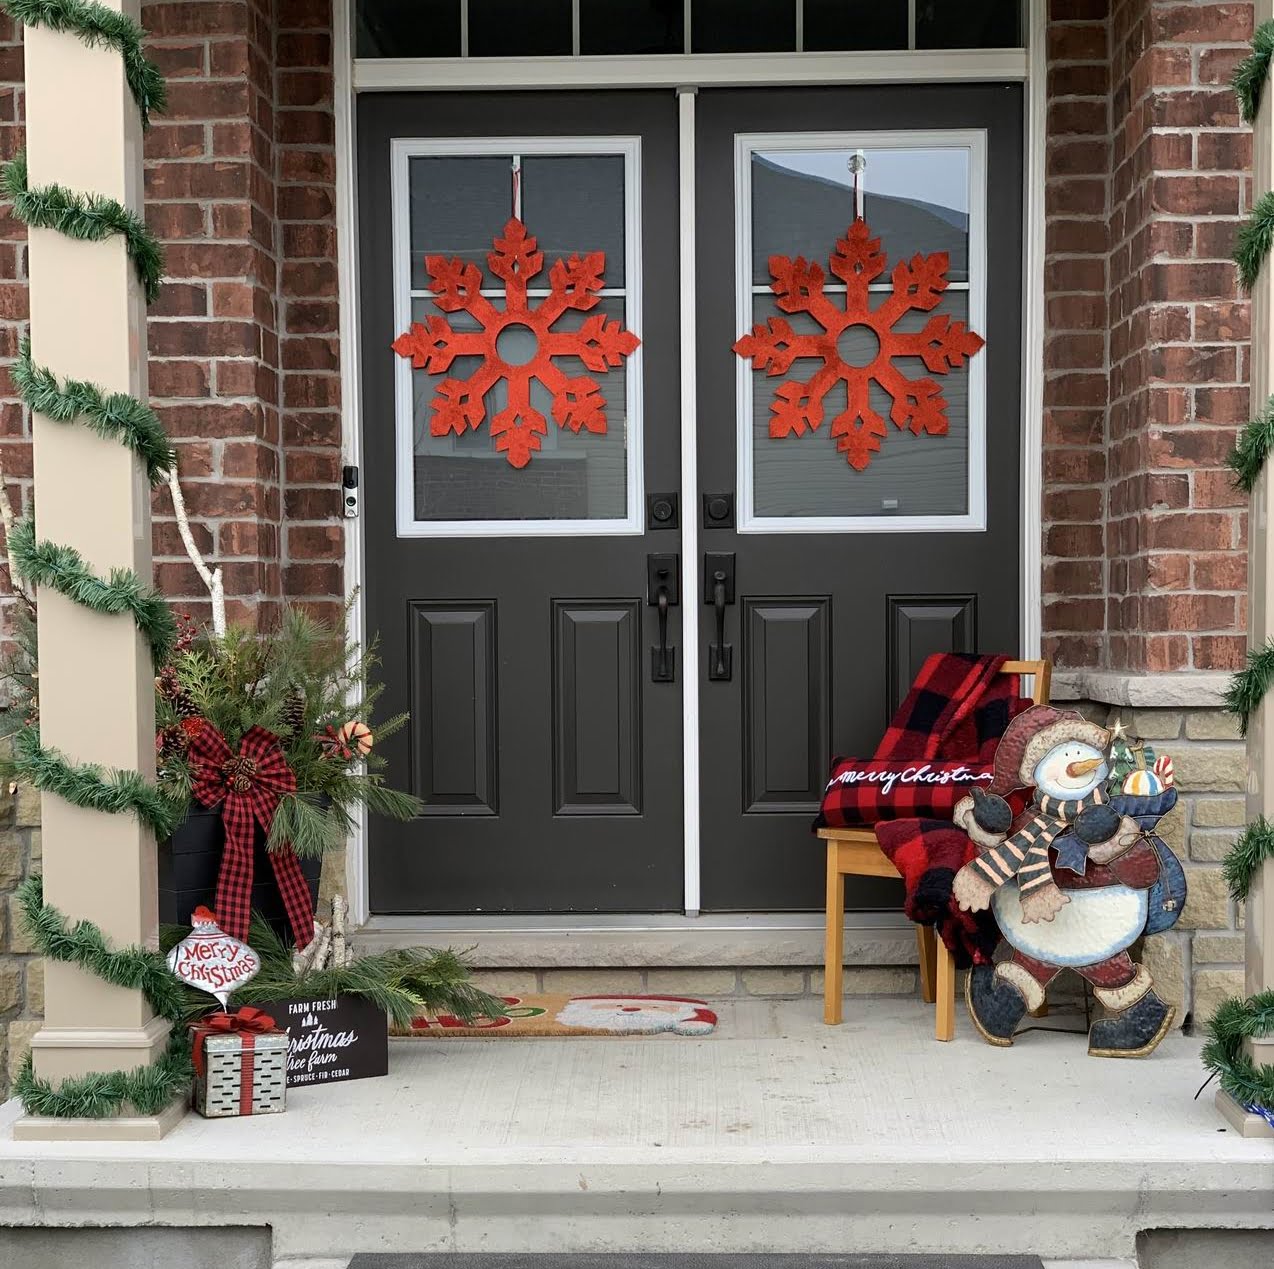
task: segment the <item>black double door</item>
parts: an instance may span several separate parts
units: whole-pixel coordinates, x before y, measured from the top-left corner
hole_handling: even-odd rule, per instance
[[[379,636],[389,707],[410,710],[411,724],[384,746],[392,780],[424,798],[426,814],[406,825],[373,820],[368,848],[372,913],[660,913],[686,908],[683,752],[699,748],[698,907],[705,911],[791,911],[821,906],[822,863],[808,830],[833,753],[870,754],[920,660],[937,649],[1017,651],[1019,624],[1019,452],[1022,219],[1021,96],[1017,86],[699,91],[696,102],[694,279],[679,277],[678,102],[671,92],[370,95],[359,100],[359,216],[363,377],[363,500],[367,628]],[[682,419],[680,305],[694,285],[696,418]],[[832,263],[838,245],[874,273],[865,299],[876,318],[844,325],[851,289]],[[848,232],[856,204],[847,160],[863,154],[861,212],[888,263],[880,274]],[[946,252],[941,298],[917,307],[895,297],[933,286],[932,264],[894,286],[895,263]],[[817,302],[779,303],[772,256],[800,262],[797,293],[820,268]],[[576,256],[591,306],[554,301],[553,264]],[[680,488],[682,427],[695,430],[699,487]],[[858,907],[897,906],[894,886],[868,883],[848,900]],[[770,353],[747,361],[732,346],[757,324],[769,333]],[[953,352],[959,323],[986,338],[971,362]],[[698,639],[698,683],[684,677],[685,638]],[[543,261],[507,235],[516,214]],[[683,555],[686,518],[698,524],[696,559]],[[477,271],[430,273],[434,255]],[[419,335],[403,356],[391,346],[414,322]],[[547,372],[530,383],[515,369],[536,360]],[[511,372],[489,376],[493,352]],[[892,330],[912,339],[882,351]]]

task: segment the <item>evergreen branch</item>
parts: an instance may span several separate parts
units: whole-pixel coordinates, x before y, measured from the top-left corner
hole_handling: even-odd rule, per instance
[[[1239,102],[1241,117],[1244,123],[1253,124],[1256,118],[1269,72],[1271,57],[1274,53],[1274,21],[1266,21],[1256,28],[1252,42],[1252,52],[1235,67],[1231,82]]]
[[[1253,878],[1265,860],[1274,858],[1274,826],[1262,815],[1248,825],[1229,850],[1223,862],[1223,874],[1227,882],[1231,897],[1237,901],[1246,901]]]
[[[1248,221],[1238,230],[1232,256],[1239,270],[1240,280],[1244,290],[1250,292],[1254,287],[1274,241],[1274,191],[1269,191],[1260,198],[1252,209]]]
[[[145,57],[142,47],[144,32],[140,26],[127,16],[104,5],[83,0],[0,0],[0,5],[11,17],[27,26],[41,26],[55,31],[73,33],[89,47],[105,46],[115,49],[123,59],[126,81],[139,109],[143,127],[149,127],[150,113],[161,113],[166,105],[165,83],[159,68]]]
[[[153,662],[159,667],[168,658],[176,639],[176,620],[164,599],[151,588],[143,586],[136,573],[127,569],[112,569],[108,580],[104,581],[93,572],[74,548],[49,542],[37,542],[33,522],[28,519],[16,523],[8,541],[21,575],[40,587],[50,587],[77,603],[105,615],[131,614],[139,630],[149,643]]]
[[[1268,1111],[1274,1110],[1274,1065],[1257,1066],[1243,1050],[1243,1039],[1264,1038],[1274,1034],[1274,990],[1268,990],[1245,1000],[1232,998],[1222,1003],[1208,1025],[1209,1038],[1201,1054],[1204,1066],[1218,1075],[1222,1089],[1244,1108],[1255,1106]]]
[[[1258,416],[1246,423],[1239,433],[1235,446],[1227,458],[1227,464],[1234,473],[1234,486],[1251,494],[1266,463],[1269,454],[1274,445],[1274,396],[1272,396]]]
[[[29,1053],[14,1082],[14,1090],[29,1115],[45,1117],[102,1119],[121,1114],[155,1115],[179,1097],[187,1097],[194,1077],[188,1032],[183,1028],[172,1032],[166,1052],[153,1064],[127,1071],[97,1073],[67,1079],[57,1086],[34,1075],[32,1059]]]
[[[158,241],[139,216],[115,200],[98,194],[86,194],[69,190],[57,183],[30,189],[25,152],[20,152],[4,167],[0,182],[0,191],[12,201],[14,216],[30,227],[52,229],[76,240],[100,241],[117,234],[122,236],[144,290],[147,303],[153,303],[158,294],[163,267],[162,250]]]
[[[1249,649],[1245,668],[1234,673],[1226,690],[1224,703],[1227,711],[1239,717],[1241,734],[1246,736],[1250,718],[1262,701],[1274,680],[1274,637],[1270,637],[1260,649]]]
[[[150,407],[125,393],[105,394],[101,388],[87,381],[68,380],[60,387],[53,372],[32,362],[29,336],[20,342],[18,359],[10,371],[25,403],[31,411],[58,422],[81,421],[100,436],[117,439],[133,451],[143,463],[152,487],[162,484],[176,460],[172,447],[158,418]]]
[[[42,877],[34,875],[19,887],[16,896],[28,932],[41,955],[53,960],[74,964],[115,986],[141,991],[157,1014],[172,1021],[180,1021],[184,1014],[185,990],[182,983],[173,975],[160,953],[138,946],[111,950],[101,929],[87,920],[81,920],[70,926],[65,916],[57,909],[44,903]]]
[[[182,808],[134,771],[105,770],[97,764],[71,764],[58,750],[41,746],[38,727],[23,728],[15,737],[13,756],[5,765],[14,776],[45,792],[53,793],[78,806],[112,814],[131,813],[161,840],[169,836],[182,814]]]

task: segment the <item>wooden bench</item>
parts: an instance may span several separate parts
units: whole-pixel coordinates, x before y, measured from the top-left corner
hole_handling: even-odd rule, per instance
[[[845,876],[898,877],[898,872],[877,843],[873,828],[819,829],[818,836],[827,842],[824,1021],[831,1026],[843,1021],[843,966],[845,895]],[[935,1036],[940,1041],[952,1040],[955,1028],[955,960],[931,926],[915,926],[919,956],[919,982],[922,1001],[935,1004]],[[1050,661],[1006,661],[1001,672],[1033,677],[1032,699],[1037,705],[1048,702],[1052,667]]]

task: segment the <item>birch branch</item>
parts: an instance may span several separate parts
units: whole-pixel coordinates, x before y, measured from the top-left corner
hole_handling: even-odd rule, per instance
[[[18,568],[12,548],[13,531],[16,519],[6,484],[3,461],[3,449],[0,447],[0,520],[3,524],[6,537],[6,551],[10,577],[10,585],[15,596],[30,605],[33,601],[23,588],[21,574]]]
[[[224,590],[221,567],[209,568],[193,537],[177,473],[175,462],[167,473],[167,483],[171,496],[179,532],[188,555],[210,594],[212,605],[212,622],[214,634],[219,637],[224,636],[227,628]]]

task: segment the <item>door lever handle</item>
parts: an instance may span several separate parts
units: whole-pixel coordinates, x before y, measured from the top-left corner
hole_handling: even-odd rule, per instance
[[[722,570],[716,570],[713,574],[713,600],[715,609],[716,629],[716,641],[711,650],[714,655],[714,661],[710,674],[712,680],[724,680],[730,677],[728,661],[730,650],[725,643],[726,573]]]
[[[648,571],[647,603],[657,609],[658,644],[650,648],[651,660],[651,681],[662,683],[675,682],[675,648],[669,646],[668,638],[669,608],[678,603],[678,557],[674,554],[653,554],[647,557]]]
[[[667,682],[673,680],[672,663],[671,659],[674,654],[668,645],[668,636],[669,593],[666,585],[660,585],[657,592],[657,605],[659,639],[658,646],[652,649],[652,680],[656,682]]]
[[[704,561],[704,599],[713,605],[715,620],[715,640],[709,647],[708,677],[710,681],[729,681],[732,677],[732,645],[725,642],[726,607],[735,602],[735,557],[733,553],[706,553]]]

